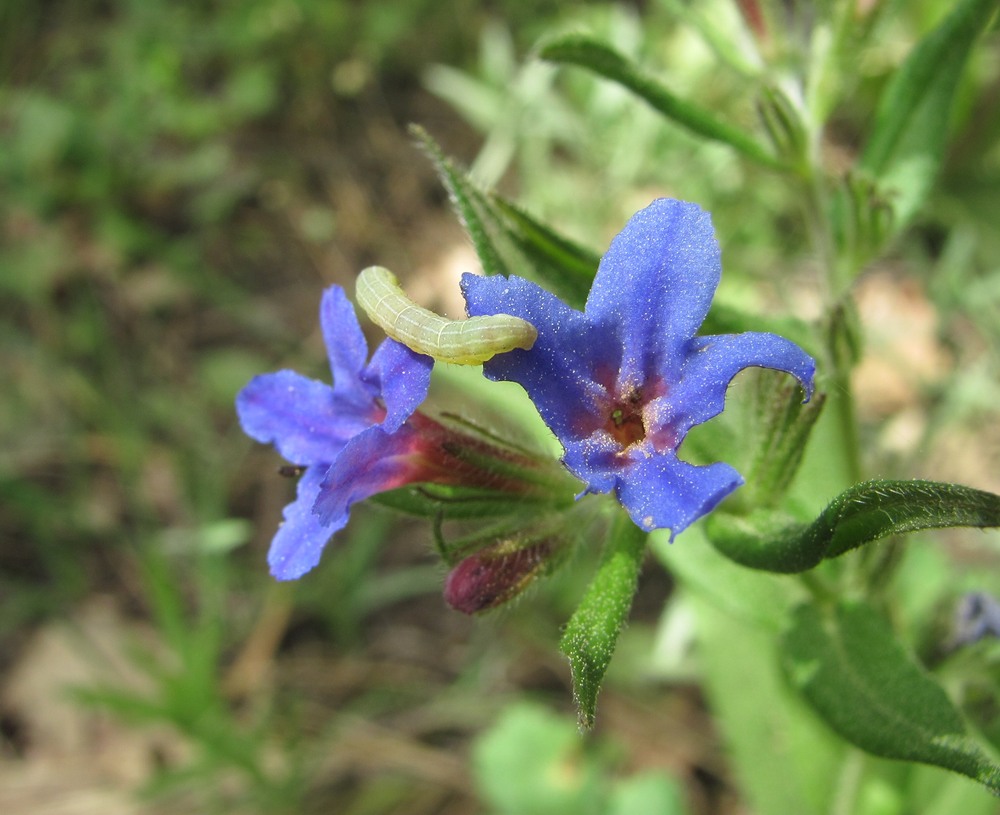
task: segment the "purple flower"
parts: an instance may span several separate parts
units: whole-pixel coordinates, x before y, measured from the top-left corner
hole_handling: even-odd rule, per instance
[[[734,335],[694,336],[707,314],[721,275],[720,253],[708,213],[693,204],[661,198],[633,216],[602,258],[583,313],[571,308],[550,293],[522,278],[463,276],[462,286],[470,315],[510,314],[530,321],[539,331],[534,347],[497,356],[483,365],[488,378],[521,383],[563,446],[565,467],[587,484],[585,492],[612,492],[641,529],[670,528],[672,537],[709,512],[744,481],[737,471],[723,462],[697,467],[678,458],[677,451],[689,429],[721,413],[730,379],[750,365],[777,369],[795,375],[810,398],[815,361],[794,343],[773,334],[753,332]]]
[[[346,524],[352,503],[422,478],[421,433],[406,422],[426,396],[433,361],[389,339],[382,343],[367,365],[367,345],[352,307],[341,288],[333,285],[324,292],[319,316],[334,381],[333,387],[288,370],[257,376],[239,393],[235,404],[244,433],[261,442],[273,443],[284,458],[305,468],[298,484],[296,500],[284,508],[284,521],[273,539],[268,558],[272,574],[280,580],[296,579],[315,566],[328,539]]]

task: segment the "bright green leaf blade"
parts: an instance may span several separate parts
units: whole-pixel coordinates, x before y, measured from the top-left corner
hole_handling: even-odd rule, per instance
[[[594,724],[597,697],[619,635],[628,615],[636,588],[647,536],[622,513],[612,527],[601,563],[579,606],[568,623],[560,643],[560,649],[569,659],[581,727],[589,729]]]
[[[941,162],[953,100],[966,60],[975,40],[996,10],[996,0],[959,0],[949,15],[914,48],[890,82],[880,100],[871,137],[862,154],[860,167],[879,179],[882,188],[897,195],[894,202],[898,225],[905,223],[926,197]]]
[[[712,597],[699,590],[691,594],[698,636],[697,655],[704,674],[703,687],[717,728],[749,811],[761,815],[828,815],[837,789],[837,772],[833,769],[842,765],[848,746],[817,719],[799,693],[787,683],[780,665],[781,641],[778,632],[744,614],[723,610]],[[765,593],[774,577],[741,569],[742,574],[759,582],[758,590]],[[742,602],[751,603],[755,597],[739,590]],[[688,538],[678,542],[677,550],[687,549]],[[783,581],[785,591],[794,589],[790,581]],[[787,615],[782,615],[781,629],[786,623]],[[723,582],[717,591],[729,589]]]
[[[618,52],[601,42],[581,34],[569,34],[547,42],[540,49],[539,56],[546,60],[580,66],[629,89],[666,117],[703,137],[728,144],[749,158],[766,167],[781,169],[785,165],[753,138],[740,129],[718,119],[708,110],[676,95],[661,83],[641,71]]]
[[[966,732],[962,719],[941,687],[904,653],[888,623],[868,606],[858,603],[842,603],[826,615],[809,604],[796,609],[792,627],[785,636],[783,653],[786,672],[793,683],[829,725],[847,740],[874,755],[940,766],[968,776],[1000,793],[1000,767],[992,763]]]
[[[928,529],[960,526],[986,528],[1000,526],[1000,496],[960,485],[927,481],[893,481],[873,480],[854,485],[836,498],[812,524],[801,524],[779,511],[756,510],[743,517],[717,513],[710,516],[706,524],[706,534],[719,551],[742,565],[782,573],[807,571],[824,559],[836,557],[850,550],[888,536]]]

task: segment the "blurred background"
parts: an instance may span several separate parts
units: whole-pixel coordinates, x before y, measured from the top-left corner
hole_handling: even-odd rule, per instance
[[[457,276],[478,267],[431,166],[405,131],[409,122],[421,123],[448,152],[554,225],[600,251],[632,211],[667,193],[711,208],[726,259],[721,299],[814,316],[810,258],[789,191],[720,145],[705,144],[662,122],[622,90],[529,59],[530,48],[550,26],[582,25],[669,75],[675,87],[749,121],[755,112],[703,43],[663,3],[597,4],[569,13],[557,2],[293,0],[77,0],[63,3],[7,0],[0,7],[0,483],[0,813],[368,813],[591,812],[596,790],[608,791],[622,811],[729,813],[746,812],[693,672],[683,616],[660,621],[671,579],[651,562],[602,698],[595,738],[578,742],[568,669],[554,644],[589,572],[573,569],[500,614],[473,621],[446,608],[429,528],[360,506],[317,570],[295,585],[276,584],[266,571],[265,552],[295,483],[277,475],[278,454],[248,441],[234,420],[233,397],[252,375],[285,367],[328,380],[318,321],[319,292],[375,262],[395,270],[416,300],[458,315]],[[999,492],[1000,304],[996,50],[976,60],[940,191],[908,241],[860,283],[858,298],[869,345],[858,388],[868,442],[885,475],[935,477]],[[831,161],[850,152],[877,99],[874,89],[943,5],[929,0],[898,14],[852,80],[856,94],[831,127]],[[983,555],[962,537],[958,556],[976,562]],[[731,3],[717,2],[712,13],[737,15]]]

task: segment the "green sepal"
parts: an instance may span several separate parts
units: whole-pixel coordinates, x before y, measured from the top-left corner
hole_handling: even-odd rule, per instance
[[[429,483],[406,486],[372,496],[369,500],[382,506],[413,516],[446,520],[466,520],[521,515],[530,510],[551,507],[553,503],[542,496],[513,495],[509,492]]]
[[[626,87],[663,115],[704,138],[725,143],[759,164],[774,169],[785,169],[785,164],[766,149],[762,144],[742,130],[715,117],[709,110],[678,96],[657,80],[642,71],[625,57],[604,43],[582,34],[567,34],[544,43],[539,50],[539,56],[546,60],[583,67],[602,77]]]
[[[465,557],[501,543],[508,545],[511,550],[528,547],[546,540],[565,542],[569,540],[565,519],[562,515],[548,511],[546,507],[522,508],[520,513],[511,515],[488,526],[476,525],[474,531],[464,535],[445,537],[440,522],[435,525],[435,545],[444,563],[452,567]],[[554,548],[565,554],[568,547],[562,543]]]
[[[822,610],[811,604],[796,608],[781,650],[785,672],[790,680],[828,725],[845,739],[873,755],[940,766],[975,779],[1000,794],[1000,769],[967,733],[962,718],[940,685],[906,654],[887,621],[867,605],[856,602],[842,602],[831,608]]]
[[[782,500],[798,469],[810,435],[822,410],[826,397],[825,393],[818,393],[807,403],[802,403],[802,391],[798,383],[790,382],[783,372],[761,370],[754,381],[753,403],[755,407],[754,427],[762,435],[750,465],[746,470],[747,489],[742,499],[745,505],[757,508],[774,507]]]
[[[953,102],[965,63],[976,39],[997,9],[996,0],[959,0],[940,24],[916,45],[893,76],[879,101],[871,136],[861,156],[860,168],[879,180],[881,188],[894,196],[893,205],[900,227],[910,218],[922,203],[930,189],[942,159]]]
[[[908,481],[873,480],[854,485],[834,499],[812,524],[797,523],[791,516],[775,510],[757,509],[742,517],[717,511],[706,520],[706,535],[720,552],[740,564],[752,568],[781,573],[803,572],[828,559],[888,536],[928,529],[960,526],[986,528],[1000,526],[1000,496],[960,485],[920,480]]]
[[[761,94],[757,104],[758,115],[778,155],[784,156],[795,163],[805,165],[808,146],[808,135],[799,109],[780,88],[765,85],[761,87]]]
[[[891,192],[865,171],[857,172],[851,171],[846,174],[833,186],[830,198],[829,217],[833,230],[833,237],[837,247],[837,255],[842,258],[843,268],[852,275],[879,252],[895,228],[898,213],[893,205]]]
[[[628,616],[636,589],[647,537],[625,514],[621,512],[611,528],[600,565],[583,598],[567,625],[560,642],[560,649],[570,662],[575,700],[578,708],[578,719],[581,729],[590,729],[595,722],[597,696],[614,651],[618,636]]]

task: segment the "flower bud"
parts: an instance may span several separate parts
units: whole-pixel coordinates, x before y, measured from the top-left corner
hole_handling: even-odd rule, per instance
[[[548,574],[556,564],[557,556],[562,549],[563,541],[555,537],[548,537],[540,540],[528,541],[513,539],[502,540],[460,561],[452,570],[445,581],[444,598],[451,607],[466,614],[472,614],[495,608],[509,601],[519,594],[538,577]]]

